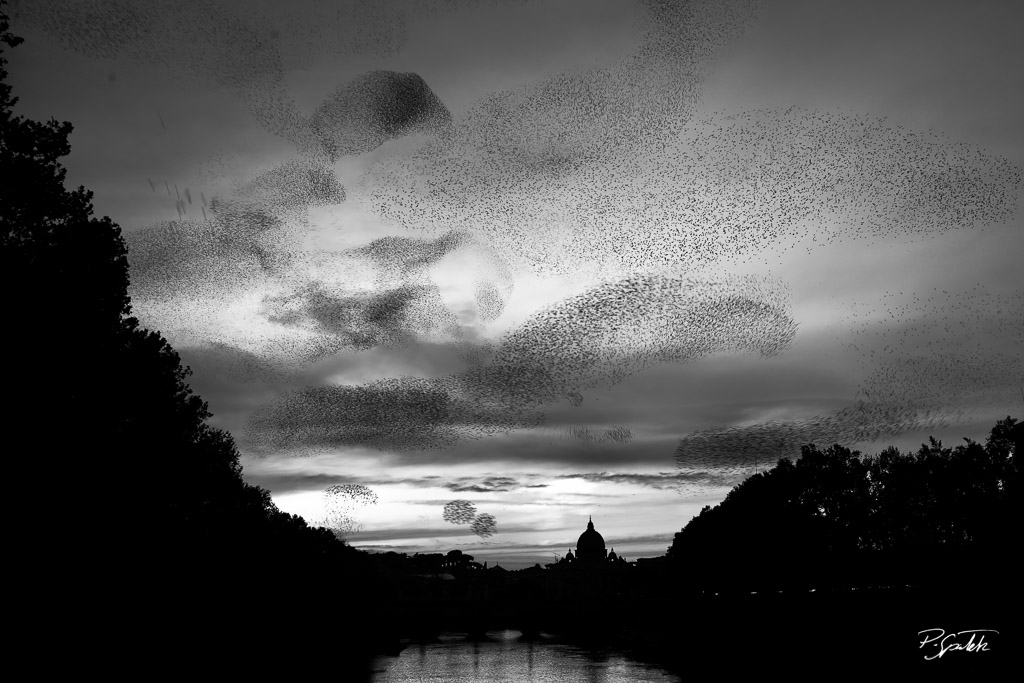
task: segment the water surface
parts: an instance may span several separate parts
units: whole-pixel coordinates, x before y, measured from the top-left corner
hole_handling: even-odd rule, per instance
[[[518,631],[491,631],[484,640],[468,640],[463,634],[444,634],[434,643],[410,643],[398,656],[375,659],[371,680],[375,683],[415,683],[431,681],[450,683],[463,682],[509,683],[542,682],[560,683],[679,682],[680,678],[657,667],[639,662],[616,650],[572,644],[556,637],[544,635],[535,640],[524,640]]]

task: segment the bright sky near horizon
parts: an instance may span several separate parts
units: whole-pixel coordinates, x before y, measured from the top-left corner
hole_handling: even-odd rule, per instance
[[[1024,165],[1024,49],[1018,36],[1024,10],[1017,2],[624,2],[581,0],[288,3],[184,0],[180,3],[36,0],[11,3],[12,32],[27,40],[10,54],[10,80],[24,116],[73,122],[67,184],[93,189],[95,210],[121,225],[130,247],[134,314],[168,338],[194,372],[191,384],[240,445],[246,479],[269,489],[280,508],[337,525],[356,547],[435,553],[454,548],[511,567],[547,562],[574,546],[590,515],[610,546],[629,559],[663,554],[674,532],[743,477],[810,442],[839,442],[873,453],[892,443],[909,450],[928,438],[982,440],[996,420],[1024,410],[1024,228],[1021,169]],[[444,505],[460,499],[497,520],[493,533],[443,519]]]

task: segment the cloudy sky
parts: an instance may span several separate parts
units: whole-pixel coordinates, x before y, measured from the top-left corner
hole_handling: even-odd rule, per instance
[[[192,385],[240,445],[247,481],[269,488],[280,508],[335,526],[357,547],[431,553],[456,548],[511,567],[552,560],[574,545],[590,514],[609,545],[629,559],[663,553],[675,531],[745,476],[808,443],[913,448],[932,434],[948,443],[983,437],[995,420],[1024,409],[1024,237],[1021,201],[1024,160],[1024,50],[1017,35],[1024,13],[1018,2],[672,2],[595,0],[360,2],[137,1],[13,1],[12,30],[27,41],[9,54],[11,78],[23,115],[72,121],[68,182],[93,189],[96,210],[120,223],[130,246],[134,313],[169,339],[193,371]]]

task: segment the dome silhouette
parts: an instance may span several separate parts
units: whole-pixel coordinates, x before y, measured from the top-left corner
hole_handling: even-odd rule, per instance
[[[605,541],[600,533],[596,531],[591,518],[588,523],[587,528],[580,536],[577,543],[577,547],[576,558],[581,561],[598,560],[604,560],[607,556]]]

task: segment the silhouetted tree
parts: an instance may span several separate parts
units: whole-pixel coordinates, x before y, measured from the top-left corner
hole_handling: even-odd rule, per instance
[[[0,285],[7,296],[7,326],[0,342],[7,373],[4,423],[9,487],[21,493],[14,498],[22,513],[15,532],[19,579],[34,601],[30,616],[45,633],[77,622],[83,635],[113,640],[140,636],[160,624],[165,636],[184,620],[193,634],[265,629],[275,615],[283,620],[299,606],[319,611],[311,585],[373,583],[363,556],[326,530],[311,528],[299,517],[279,511],[266,491],[243,482],[238,452],[230,435],[207,424],[207,405],[189,389],[179,356],[159,333],[142,329],[131,313],[127,251],[118,226],[108,218],[94,218],[89,190],[67,190],[61,158],[69,154],[70,123],[31,121],[13,112],[17,101],[6,81],[4,49],[18,46],[0,2]],[[352,604],[348,632],[363,630],[369,624],[369,590],[361,590]],[[110,632],[97,625],[97,614],[118,625]]]
[[[981,559],[993,561],[1005,555],[1009,539],[1019,534],[1018,462],[1014,456],[1019,451],[1022,429],[1017,421],[1009,417],[996,423],[984,446],[970,440],[951,449],[932,439],[912,455],[890,448],[871,458],[837,445],[822,450],[812,444],[803,447],[796,464],[785,458],[769,471],[750,477],[734,488],[718,506],[705,508],[676,535],[667,553],[685,583],[716,590],[736,589],[744,591],[793,586],[815,587],[917,583],[957,570]]]

